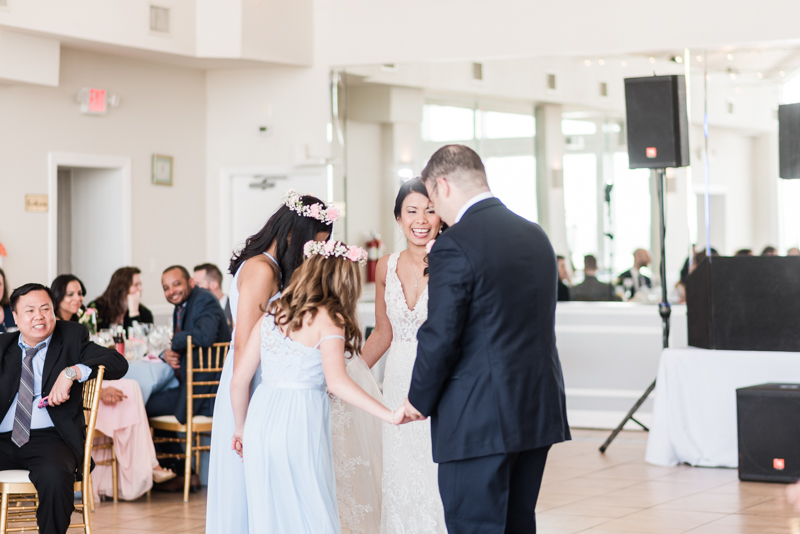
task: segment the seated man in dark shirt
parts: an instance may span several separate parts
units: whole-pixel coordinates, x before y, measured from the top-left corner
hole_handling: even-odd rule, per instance
[[[588,255],[584,257],[584,272],[585,278],[583,282],[571,289],[570,294],[572,300],[577,301],[620,301],[621,299],[616,294],[613,286],[599,281],[596,276],[597,266],[596,258],[592,255]]]
[[[181,424],[186,422],[186,361],[187,337],[191,336],[194,347],[209,347],[215,343],[231,341],[231,333],[224,312],[215,296],[207,290],[195,287],[194,282],[186,269],[181,266],[173,266],[166,269],[162,275],[162,284],[166,299],[175,306],[173,317],[173,335],[171,348],[166,350],[161,357],[179,374],[179,387],[163,390],[152,394],[147,402],[146,409],[148,416],[174,415]],[[195,415],[213,416],[214,398],[195,399],[193,411]],[[219,373],[196,373],[193,378],[197,381],[219,381]],[[195,388],[194,393],[214,393],[217,386],[210,385]],[[193,355],[194,367],[199,366],[199,354],[196,348]]]

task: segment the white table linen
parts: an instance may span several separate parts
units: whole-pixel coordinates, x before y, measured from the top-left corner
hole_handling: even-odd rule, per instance
[[[737,468],[738,459],[736,389],[766,383],[800,383],[800,353],[707,350],[694,348],[663,350],[659,365],[652,422],[648,439],[646,461],[654,465],[669,466],[685,463],[695,466]]]

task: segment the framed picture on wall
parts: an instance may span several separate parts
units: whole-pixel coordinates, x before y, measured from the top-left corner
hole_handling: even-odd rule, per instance
[[[158,185],[162,185],[173,186],[173,172],[174,162],[173,157],[169,156],[154,154],[152,157],[152,183]]]

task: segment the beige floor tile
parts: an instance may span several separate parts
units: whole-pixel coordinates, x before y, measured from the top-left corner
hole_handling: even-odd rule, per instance
[[[548,510],[548,514],[579,516],[617,518],[626,516],[642,510],[642,508],[604,505],[599,503],[595,503],[588,499],[564,505]]]
[[[573,534],[595,526],[603,524],[610,520],[606,517],[569,516],[565,515],[551,514],[547,512],[536,515],[537,528],[537,532],[544,534]]]
[[[775,499],[767,495],[748,495],[717,493],[710,493],[702,492],[674,500],[655,506],[659,509],[670,509],[690,511],[703,511],[730,514],[742,511],[746,509],[766,502]]]
[[[725,514],[718,514],[703,512],[647,509],[621,518],[612,520],[602,525],[605,530],[620,532],[632,532],[644,534],[679,534],[709,523],[722,518]]]
[[[729,515],[725,517],[689,531],[693,534],[790,534],[789,518],[783,517]]]

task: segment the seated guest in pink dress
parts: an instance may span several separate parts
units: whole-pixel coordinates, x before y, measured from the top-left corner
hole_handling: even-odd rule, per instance
[[[175,477],[173,472],[158,466],[140,387],[135,380],[121,379],[112,381],[104,381],[101,391],[101,402],[98,413],[97,430],[114,439],[114,450],[118,464],[118,496],[126,501],[136,499],[151,489],[153,481],[162,482]],[[57,319],[77,322],[83,307],[85,288],[80,279],[68,273],[57,277],[50,286],[54,296]],[[96,499],[100,493],[113,495],[111,466],[97,465],[92,474]],[[111,457],[108,449],[98,449],[92,454],[96,462]],[[101,443],[109,438],[99,437],[96,442]]]

